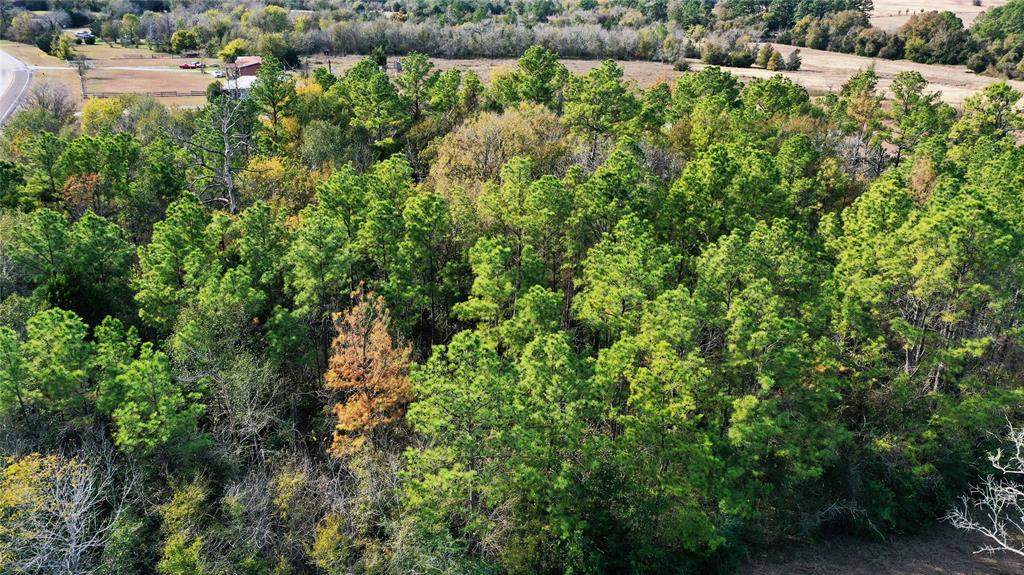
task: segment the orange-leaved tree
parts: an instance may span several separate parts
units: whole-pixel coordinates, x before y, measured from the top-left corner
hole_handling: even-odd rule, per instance
[[[335,457],[343,457],[356,451],[367,442],[377,428],[396,422],[402,418],[412,395],[408,375],[412,348],[395,342],[389,333],[390,315],[383,298],[361,289],[353,293],[354,304],[347,312],[335,314],[333,319],[338,334],[332,344],[332,351],[325,377],[326,389],[342,394],[341,401],[333,407],[338,419],[330,451]]]

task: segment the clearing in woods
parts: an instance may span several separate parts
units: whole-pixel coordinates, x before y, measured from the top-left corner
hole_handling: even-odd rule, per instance
[[[745,81],[755,78],[769,78],[776,74],[781,74],[804,86],[813,97],[837,90],[855,73],[873,65],[880,79],[879,88],[886,90],[898,72],[916,69],[930,83],[929,90],[942,92],[942,99],[957,106],[967,97],[998,81],[998,78],[974,74],[964,66],[929,65],[900,60],[873,59],[854,55],[801,48],[802,69],[795,72],[773,72],[758,68],[739,68],[723,67]],[[684,72],[675,71],[670,64],[642,61],[620,61],[626,76],[640,87],[645,88],[662,81],[671,83]],[[486,83],[495,72],[512,68],[517,64],[515,59],[451,59],[431,58],[435,65],[442,70],[452,68],[475,71]],[[562,63],[573,73],[584,73],[598,66],[601,62],[594,60],[561,59]],[[332,69],[337,73],[343,72],[360,60],[359,56],[332,57]],[[788,56],[795,46],[775,45],[784,56]],[[310,67],[327,64],[321,55],[310,62]],[[696,71],[706,67],[697,60],[690,60],[691,69]],[[1024,82],[1010,82],[1017,90],[1024,90]]]
[[[850,76],[873,65],[880,78],[880,88],[886,90],[898,71],[917,70],[931,83],[929,89],[941,92],[944,100],[954,105],[999,79],[972,73],[965,66],[925,65],[904,60],[896,61],[801,48],[802,68],[797,72],[772,72],[757,68],[724,68],[746,81],[755,78],[767,78],[780,73],[805,87],[813,95],[821,95],[840,88]],[[189,59],[164,55],[149,57],[153,53],[142,48],[118,50],[121,55],[91,54],[94,50],[80,49],[89,59],[92,67],[87,74],[87,89],[90,93],[167,92],[203,91],[214,79],[208,70],[181,70],[177,66]],[[33,81],[52,80],[66,86],[73,96],[80,99],[81,92],[78,74],[63,61],[47,55],[33,46],[5,42],[0,44],[0,49],[36,68]],[[642,61],[621,61],[626,76],[644,89],[660,81],[671,82],[684,73],[665,63]],[[475,71],[486,83],[496,71],[511,69],[516,65],[516,59],[455,59],[431,58],[436,67],[442,70],[452,68]],[[572,73],[584,73],[598,66],[600,61],[565,59],[561,61]],[[160,97],[159,101],[172,106],[200,106],[206,99],[202,96],[188,97]],[[332,57],[332,70],[342,73],[360,60],[360,56]],[[690,60],[692,70],[699,70],[706,66],[697,60]],[[787,57],[794,46],[775,45]],[[327,64],[322,56],[311,61],[311,65]],[[1018,90],[1024,90],[1024,82],[1009,82]],[[206,59],[211,68],[217,60]]]
[[[101,44],[75,46],[75,50],[89,59],[92,67],[87,76],[87,89],[89,93],[187,92],[204,90],[213,79],[208,70],[182,70],[177,67],[190,59],[154,52],[145,47],[127,48]],[[954,105],[999,79],[974,74],[963,66],[926,65],[903,60],[895,61],[801,48],[803,65],[800,71],[781,73],[804,86],[813,95],[820,95],[839,88],[856,72],[874,66],[880,78],[880,88],[886,90],[897,73],[907,70],[917,70],[929,81],[931,90],[942,92],[942,99]],[[969,24],[984,9],[1004,4],[1007,0],[982,0],[982,6],[975,6],[972,0],[876,0],[872,18],[873,24],[894,31],[914,13],[929,10],[951,10]],[[0,41],[0,49],[36,68],[33,81],[50,80],[66,85],[73,96],[82,99],[78,74],[63,61],[46,54],[33,46]],[[622,61],[626,76],[642,88],[661,81],[672,82],[682,73],[665,63],[641,61]],[[454,59],[432,58],[439,69],[456,68],[475,71],[487,83],[494,72],[515,67],[516,59]],[[198,106],[206,100],[203,96],[172,96],[158,98],[169,106]],[[770,77],[776,73],[754,68],[725,68],[744,80]],[[574,73],[584,73],[598,65],[599,61],[566,59],[561,61]],[[334,71],[344,71],[360,60],[358,55],[331,58]],[[697,60],[690,60],[692,70],[700,70],[705,66]],[[795,47],[776,45],[785,57]],[[311,60],[312,65],[327,64],[321,55]],[[217,59],[202,59],[213,68],[218,64]],[[1009,82],[1017,89],[1024,90],[1024,82]]]
[[[964,23],[968,27],[978,15],[987,9],[1006,4],[1008,0],[981,0],[980,5],[975,5],[973,0],[875,0],[871,18],[871,23],[875,26],[891,32],[895,31],[907,21],[912,14],[927,11],[950,11],[956,14]]]

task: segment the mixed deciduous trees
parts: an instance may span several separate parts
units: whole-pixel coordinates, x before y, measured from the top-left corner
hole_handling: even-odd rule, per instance
[[[96,558],[107,549],[112,548],[119,523],[128,512],[127,494],[132,487],[132,477],[119,477],[110,453],[100,452],[83,452],[83,459],[54,455],[29,454],[18,458],[8,457],[0,462],[0,516],[3,520],[0,529],[0,568],[13,573],[39,572],[68,574],[90,572],[97,566]]]

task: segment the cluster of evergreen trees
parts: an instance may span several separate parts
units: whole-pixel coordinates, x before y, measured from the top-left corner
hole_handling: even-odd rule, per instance
[[[730,571],[748,546],[842,530],[867,536],[919,530],[933,523],[984,467],[993,432],[1021,411],[1024,149],[1019,144],[1021,94],[998,83],[954,109],[940,102],[917,72],[899,74],[884,105],[873,70],[859,72],[839,91],[816,100],[782,76],[745,84],[713,66],[640,92],[610,60],[583,75],[570,75],[551,52],[535,47],[486,88],[473,74],[438,70],[422,55],[409,56],[394,79],[368,59],[339,78],[323,70],[297,82],[269,58],[249,99],[214,93],[204,109],[171,111],[144,97],[89,101],[78,120],[50,99],[38,98],[3,129],[0,198],[0,571],[19,573],[673,573]]]

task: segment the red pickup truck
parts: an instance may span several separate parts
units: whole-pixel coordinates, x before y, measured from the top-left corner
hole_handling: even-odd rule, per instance
[[[201,69],[206,67],[206,64],[199,61],[196,61],[179,65],[179,68],[184,69]]]

